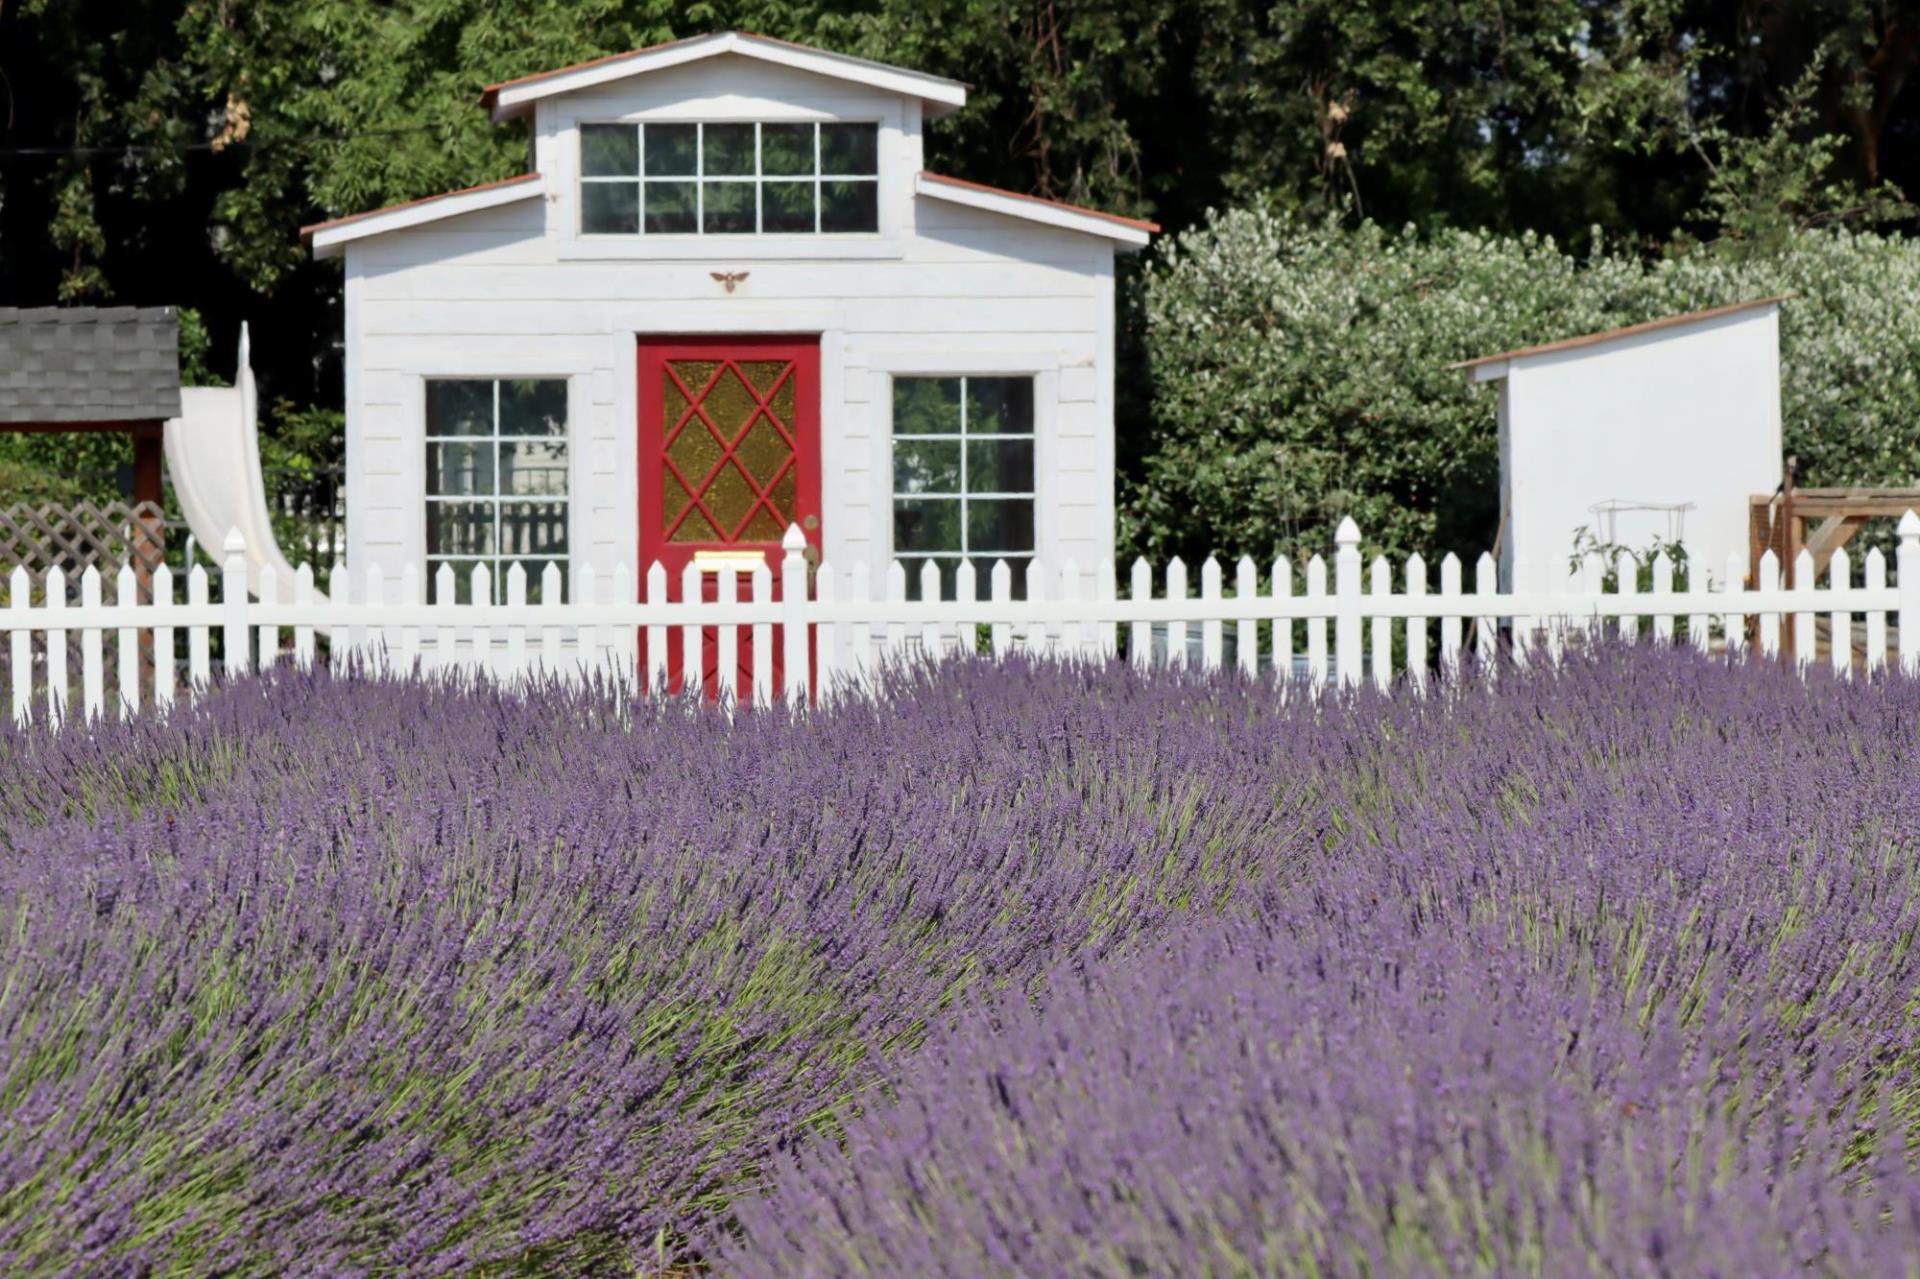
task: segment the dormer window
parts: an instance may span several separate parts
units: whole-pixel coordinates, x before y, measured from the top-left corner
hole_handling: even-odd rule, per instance
[[[878,230],[878,126],[872,123],[678,122],[634,124],[585,124],[581,125],[581,232],[596,235],[665,234],[680,235],[873,233]]]

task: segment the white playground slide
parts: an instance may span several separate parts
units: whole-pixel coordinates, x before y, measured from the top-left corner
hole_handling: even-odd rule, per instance
[[[269,521],[257,434],[257,390],[250,364],[250,339],[244,322],[240,334],[235,387],[182,387],[182,416],[164,423],[164,449],[167,468],[180,508],[194,537],[216,564],[220,562],[228,532],[237,529],[245,541],[249,592],[259,594],[261,568],[273,568],[277,594],[289,599],[295,572],[279,550]]]

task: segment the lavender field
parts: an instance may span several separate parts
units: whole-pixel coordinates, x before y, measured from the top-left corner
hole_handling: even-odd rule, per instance
[[[171,717],[51,735],[0,729],[0,1275],[1920,1276],[1920,954],[1920,681],[1863,684],[1647,649],[1606,651],[1452,696],[1282,701],[1260,685],[1107,669],[965,665],[899,676],[886,698],[796,720],[550,689],[522,698],[486,689],[284,673],[223,687]]]

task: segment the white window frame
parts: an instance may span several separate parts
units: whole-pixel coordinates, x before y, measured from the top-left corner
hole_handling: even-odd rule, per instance
[[[1042,392],[1049,380],[1038,370],[946,371],[919,371],[898,368],[885,375],[887,429],[883,446],[887,457],[884,517],[889,560],[898,560],[907,570],[910,590],[917,590],[919,567],[928,562],[963,563],[970,559],[990,564],[1004,558],[1014,575],[1016,594],[1023,593],[1027,564],[1045,561],[1046,531],[1041,500],[1044,472]],[[967,383],[971,380],[1026,381],[1031,393],[1031,415],[1028,432],[970,435],[966,428]],[[900,380],[959,381],[959,431],[901,435],[894,417],[895,388]],[[904,498],[958,501],[961,548],[956,551],[904,551],[893,542],[894,508]],[[958,493],[900,493],[893,460],[899,441],[957,442],[960,456],[960,485]],[[1027,491],[971,491],[968,482],[968,444],[974,440],[1027,441],[1032,445],[1032,488]],[[1004,501],[1029,501],[1034,544],[1026,551],[969,550],[968,503],[973,500]],[[977,591],[984,596],[990,588],[985,572],[977,567]]]
[[[560,567],[564,599],[572,599],[572,569],[578,557],[574,502],[580,482],[573,377],[559,373],[432,373],[418,378],[421,432],[416,457],[421,468],[420,504],[421,590],[423,599],[433,599],[433,580],[441,563],[471,564],[482,561],[489,567],[496,602],[504,602],[506,571],[515,562],[526,567],[531,588],[550,562]],[[503,495],[500,490],[501,474],[499,445],[509,442],[551,440],[557,437],[502,435],[500,431],[500,384],[515,381],[555,382],[563,386],[566,411],[564,430],[558,438],[565,451],[566,492],[556,495]],[[432,434],[429,416],[429,386],[435,382],[487,382],[492,390],[492,429],[488,435],[445,436]],[[561,505],[568,549],[565,554],[509,554],[503,549],[497,508],[505,501]],[[436,553],[430,543],[430,507],[437,502],[484,502],[495,508],[494,551],[486,555]],[[435,444],[479,444],[493,445],[493,493],[486,495],[435,494],[432,490],[434,478],[427,464],[428,448]]]
[[[577,120],[572,130],[577,187],[575,235],[586,242],[623,241],[638,238],[681,240],[701,238],[729,241],[768,236],[823,237],[876,237],[882,233],[884,218],[881,183],[886,122],[878,119],[812,120],[764,119],[747,120],[662,118],[638,120]],[[872,174],[823,173],[821,129],[838,125],[866,125],[874,130],[875,167]],[[586,175],[584,157],[586,129],[605,126],[635,129],[639,172],[634,175]],[[823,231],[823,185],[829,182],[863,182],[874,188],[874,228],[856,231]],[[705,130],[709,125],[751,125],[754,132],[754,172],[749,175],[707,175],[705,171]],[[767,174],[763,172],[762,128],[767,125],[812,127],[814,165],[811,174]],[[692,183],[695,189],[694,226],[690,232],[649,232],[646,227],[645,189],[649,181]],[[645,130],[650,126],[686,127],[695,126],[695,167],[692,175],[672,174],[650,178],[646,171]],[[811,183],[814,193],[814,226],[808,231],[771,231],[764,229],[765,205],[763,188],[768,183]],[[630,185],[635,191],[637,220],[634,232],[590,231],[585,224],[585,190],[590,185]],[[732,183],[754,187],[754,228],[749,232],[709,232],[704,229],[706,187]]]

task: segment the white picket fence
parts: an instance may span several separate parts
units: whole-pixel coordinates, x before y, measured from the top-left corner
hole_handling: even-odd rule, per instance
[[[1897,587],[1888,587],[1884,555],[1869,551],[1857,586],[1845,550],[1833,554],[1824,587],[1804,551],[1789,591],[1771,551],[1761,561],[1758,590],[1745,589],[1746,565],[1732,556],[1715,590],[1697,568],[1681,592],[1664,557],[1652,564],[1652,592],[1638,591],[1636,565],[1622,552],[1615,591],[1601,588],[1608,567],[1592,556],[1568,574],[1563,590],[1500,594],[1492,557],[1480,556],[1469,594],[1457,556],[1443,558],[1435,591],[1422,556],[1410,556],[1397,580],[1384,556],[1364,566],[1353,521],[1340,524],[1331,567],[1317,554],[1306,564],[1299,594],[1287,560],[1273,562],[1264,582],[1250,558],[1235,564],[1229,593],[1224,567],[1211,557],[1201,568],[1197,598],[1181,560],[1168,562],[1158,584],[1144,559],[1133,563],[1125,596],[1110,564],[1095,569],[1090,592],[1077,565],[1027,566],[1024,598],[1015,599],[1009,565],[997,563],[982,594],[971,566],[960,566],[953,598],[941,599],[937,569],[924,565],[919,600],[908,600],[906,569],[894,561],[877,592],[866,564],[809,571],[800,530],[787,531],[777,596],[767,564],[720,572],[713,600],[702,600],[705,567],[689,564],[675,591],[658,563],[637,593],[624,569],[602,578],[580,563],[564,603],[558,568],[547,566],[538,603],[528,603],[524,570],[508,570],[505,603],[456,603],[452,569],[442,565],[430,605],[412,565],[391,584],[375,566],[357,578],[337,567],[324,595],[305,564],[289,584],[264,571],[256,600],[248,598],[244,546],[236,532],[226,542],[218,603],[202,566],[188,572],[184,604],[169,569],[155,573],[151,603],[139,603],[132,568],[118,572],[114,603],[103,602],[101,575],[88,568],[76,607],[55,569],[36,598],[28,573],[15,567],[0,625],[8,637],[6,676],[15,720],[62,720],[72,698],[68,636],[79,634],[79,701],[87,718],[108,713],[104,653],[109,632],[117,646],[114,711],[129,715],[145,703],[163,706],[211,679],[211,635],[221,633],[224,672],[315,660],[317,633],[328,634],[330,650],[388,670],[482,669],[496,677],[596,671],[652,691],[700,685],[711,666],[721,700],[769,703],[778,691],[791,699],[858,686],[880,661],[915,654],[934,661],[959,651],[1112,657],[1124,649],[1131,663],[1216,668],[1231,664],[1312,688],[1371,680],[1384,690],[1402,672],[1416,688],[1459,671],[1464,650],[1507,652],[1516,663],[1558,659],[1566,645],[1606,632],[1633,638],[1645,618],[1658,639],[1735,652],[1747,647],[1750,618],[1761,656],[1778,656],[1785,624],[1801,665],[1818,652],[1818,617],[1827,617],[1829,663],[1852,675],[1856,617],[1863,619],[1866,678],[1886,668],[1891,616],[1901,666],[1920,671],[1920,517],[1909,511],[1899,524]],[[493,599],[485,566],[473,569],[469,599]],[[669,633],[679,631],[679,670],[668,670]]]

